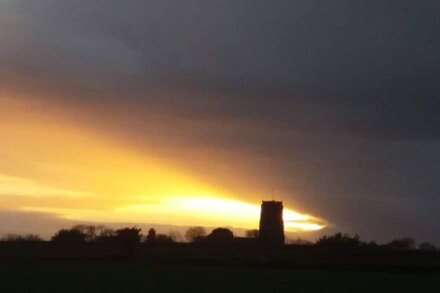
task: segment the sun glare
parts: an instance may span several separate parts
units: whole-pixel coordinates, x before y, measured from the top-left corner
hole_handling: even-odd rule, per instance
[[[214,226],[229,226],[243,228],[254,229],[258,228],[260,213],[260,205],[248,203],[237,200],[206,196],[194,197],[184,197],[163,197],[156,200],[154,204],[139,204],[126,207],[120,210],[134,215],[138,215],[140,219],[144,219],[153,214],[159,209],[162,215],[172,217],[177,214],[180,221],[184,223],[193,225],[202,221],[205,225]],[[312,231],[319,230],[325,227],[322,221],[309,215],[301,214],[286,208],[285,207],[283,215],[285,223],[285,227],[287,231]]]
[[[160,160],[130,151],[103,139],[92,132],[83,130],[68,123],[52,122],[46,116],[43,124],[39,117],[28,114],[22,116],[9,113],[0,113],[4,115],[0,123],[0,148],[9,154],[1,158],[0,181],[0,208],[18,210],[52,212],[64,218],[88,221],[147,223],[186,225],[227,226],[242,228],[257,228],[260,210],[260,197],[253,204],[238,200],[239,196],[232,195],[185,175],[181,170],[177,171],[171,166],[161,164]],[[303,231],[318,230],[324,227],[323,222],[313,217],[285,208],[284,215],[286,231]]]

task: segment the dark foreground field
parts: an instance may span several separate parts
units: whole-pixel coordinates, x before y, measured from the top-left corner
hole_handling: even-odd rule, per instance
[[[115,261],[105,260],[51,260],[51,261],[8,264],[2,264],[0,271],[0,292],[143,292],[189,292],[193,291],[212,292],[387,292],[440,292],[440,274],[435,272],[359,271],[306,270],[258,268],[218,266],[161,265],[148,263],[144,261],[126,260]]]

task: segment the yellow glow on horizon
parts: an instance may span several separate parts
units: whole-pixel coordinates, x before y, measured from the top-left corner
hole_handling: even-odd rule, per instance
[[[0,110],[0,149],[3,155],[0,159],[0,209],[51,212],[65,218],[85,221],[170,224],[179,225],[225,226],[254,229],[258,227],[260,205],[238,200],[235,196],[174,170],[172,166],[162,163],[160,159],[145,156],[131,151],[114,142],[102,139],[92,131],[87,131],[59,119],[55,120],[45,114],[16,112],[12,109]],[[313,217],[285,208],[284,215],[286,231],[313,231],[324,228],[323,222]]]
[[[226,226],[238,228],[253,229],[258,229],[260,210],[260,206],[256,204],[252,204],[236,200],[212,197],[208,196],[194,197],[170,197],[164,196],[157,198],[149,199],[150,203],[144,203],[125,206],[116,208],[110,213],[104,211],[82,210],[80,212],[67,209],[27,208],[24,210],[46,212],[53,212],[62,214],[65,218],[73,220],[84,220],[85,218],[90,221],[105,222],[116,222],[156,223],[174,225]],[[301,231],[317,231],[325,227],[321,220],[308,215],[301,214],[285,208],[283,214],[285,230],[290,232]]]
[[[44,185],[34,180],[20,178],[16,177],[8,176],[0,174],[0,189],[1,193],[6,194],[13,196],[32,196],[36,197],[53,195],[54,196],[60,195],[77,197],[80,196],[85,196],[90,195],[84,192],[74,191],[66,189],[56,188]]]
[[[227,214],[227,225],[235,227],[254,229],[258,227],[260,212],[260,205],[247,203],[242,201],[208,196],[202,197],[166,197],[161,199],[159,204],[155,205],[142,204],[126,207],[121,210],[139,215],[148,214],[159,207],[162,214],[178,214],[181,219],[192,219],[195,220],[203,218],[206,223],[211,226],[216,225],[221,225],[219,219],[223,219]],[[311,231],[320,230],[326,226],[322,224],[317,224],[320,220],[305,214],[301,214],[292,210],[285,208],[283,214],[286,230],[291,231]]]

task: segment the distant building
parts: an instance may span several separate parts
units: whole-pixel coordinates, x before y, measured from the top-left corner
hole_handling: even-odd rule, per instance
[[[284,231],[283,212],[283,203],[275,201],[263,201],[261,207],[261,211],[259,227],[259,242],[268,245],[283,245],[285,241]]]

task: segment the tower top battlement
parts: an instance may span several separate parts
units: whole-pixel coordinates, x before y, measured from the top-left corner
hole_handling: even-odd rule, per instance
[[[283,206],[283,202],[272,200],[268,201],[262,201],[262,206],[281,206],[281,207]]]

